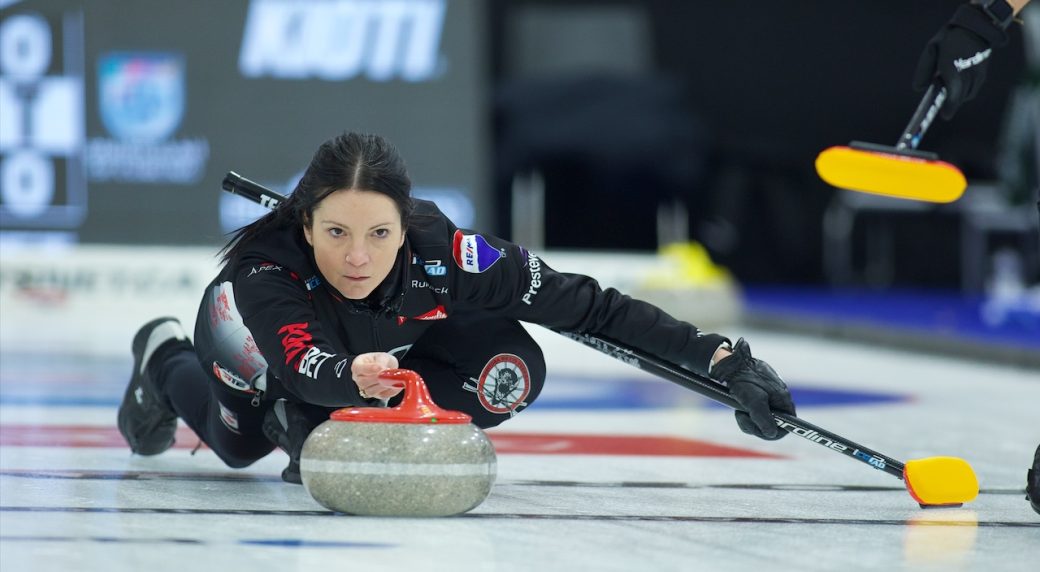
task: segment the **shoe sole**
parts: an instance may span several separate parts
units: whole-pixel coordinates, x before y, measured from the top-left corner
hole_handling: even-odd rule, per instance
[[[145,364],[161,343],[157,343],[157,339],[187,339],[178,320],[171,317],[162,317],[151,321],[142,326],[132,341],[132,352],[134,357],[133,376],[143,376]],[[147,450],[142,450],[132,437],[127,427],[129,420],[124,408],[120,406],[117,416],[117,424],[120,431],[133,453],[148,456],[156,455],[166,450],[176,442],[172,437],[169,443],[155,451]],[[136,401],[133,383],[128,383],[123,399],[123,403]],[[157,332],[168,332],[163,337],[159,338],[154,337]],[[163,322],[169,325],[164,327]]]

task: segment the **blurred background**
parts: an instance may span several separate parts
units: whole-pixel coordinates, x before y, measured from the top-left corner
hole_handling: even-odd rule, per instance
[[[856,140],[893,145],[921,98],[910,86],[917,59],[930,37],[947,21],[961,0],[831,2],[822,0],[727,2],[664,0],[243,0],[201,1],[0,0],[0,294],[3,348],[37,347],[56,338],[89,351],[125,350],[134,327],[165,307],[190,318],[228,233],[261,215],[260,207],[220,191],[220,181],[230,169],[279,191],[290,192],[320,142],[345,130],[376,132],[396,143],[407,160],[417,196],[434,200],[458,223],[560,255],[566,269],[598,268],[605,283],[620,283],[700,325],[741,324],[856,336],[876,343],[905,344],[1040,367],[1040,245],[1037,210],[1040,158],[1040,6],[1028,6],[1008,45],[994,54],[984,90],[949,122],[936,121],[921,145],[964,170],[970,185],[962,200],[941,206],[867,196],[829,187],[816,176],[812,161],[822,149]],[[105,326],[123,334],[104,344]]]

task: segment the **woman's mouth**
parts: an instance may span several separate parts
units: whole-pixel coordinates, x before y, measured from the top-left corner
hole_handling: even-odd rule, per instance
[[[364,276],[344,276],[348,281],[357,282],[361,282],[366,280],[370,277]]]

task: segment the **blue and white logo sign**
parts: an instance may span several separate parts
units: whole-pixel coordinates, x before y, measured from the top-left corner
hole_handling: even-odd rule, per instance
[[[172,136],[183,118],[185,97],[184,66],[183,58],[174,53],[112,53],[101,57],[98,66],[100,116],[107,130],[119,139],[143,143],[159,142]]]
[[[183,54],[163,52],[125,52],[115,51],[100,56],[98,65],[99,115],[112,138],[92,138],[87,146],[87,163],[90,180],[101,182],[109,181],[152,184],[167,183],[187,185],[197,183],[203,176],[209,153],[209,142],[201,137],[181,139],[174,137],[186,113],[186,62]]]
[[[453,257],[458,267],[464,271],[472,273],[482,273],[489,269],[500,259],[506,255],[492,246],[481,236],[477,234],[465,234],[460,230],[456,230],[453,239]]]

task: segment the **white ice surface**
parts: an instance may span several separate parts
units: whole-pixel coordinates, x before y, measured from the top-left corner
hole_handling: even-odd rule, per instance
[[[1040,518],[1023,499],[1025,471],[1040,440],[1040,381],[1036,372],[774,333],[735,331],[726,334],[748,336],[756,355],[768,360],[794,386],[903,394],[912,398],[906,402],[801,408],[799,414],[807,420],[900,460],[949,454],[969,461],[980,478],[982,495],[962,508],[921,510],[896,478],[796,437],[768,443],[740,434],[730,412],[683,399],[672,408],[627,410],[531,409],[501,427],[502,432],[673,436],[783,455],[783,459],[499,454],[498,479],[488,499],[470,514],[443,519],[365,518],[329,514],[300,487],[284,484],[277,478],[286,458],[278,452],[243,470],[226,469],[209,450],[174,449],[154,458],[132,457],[126,448],[0,447],[0,570],[164,571],[241,570],[313,571],[323,569],[378,570],[793,570],[938,570],[1035,571],[1040,560]],[[645,392],[664,391],[666,384],[548,332],[534,330],[546,350],[550,374],[543,400],[596,395],[595,376],[645,378]],[[40,405],[28,401],[0,405],[0,425],[113,425],[115,405]],[[103,381],[123,364],[82,364],[83,377],[113,386],[117,402],[123,380]],[[3,384],[32,384],[31,374],[21,375],[19,355],[3,354]],[[587,378],[588,385],[562,384],[554,395],[553,375]]]

